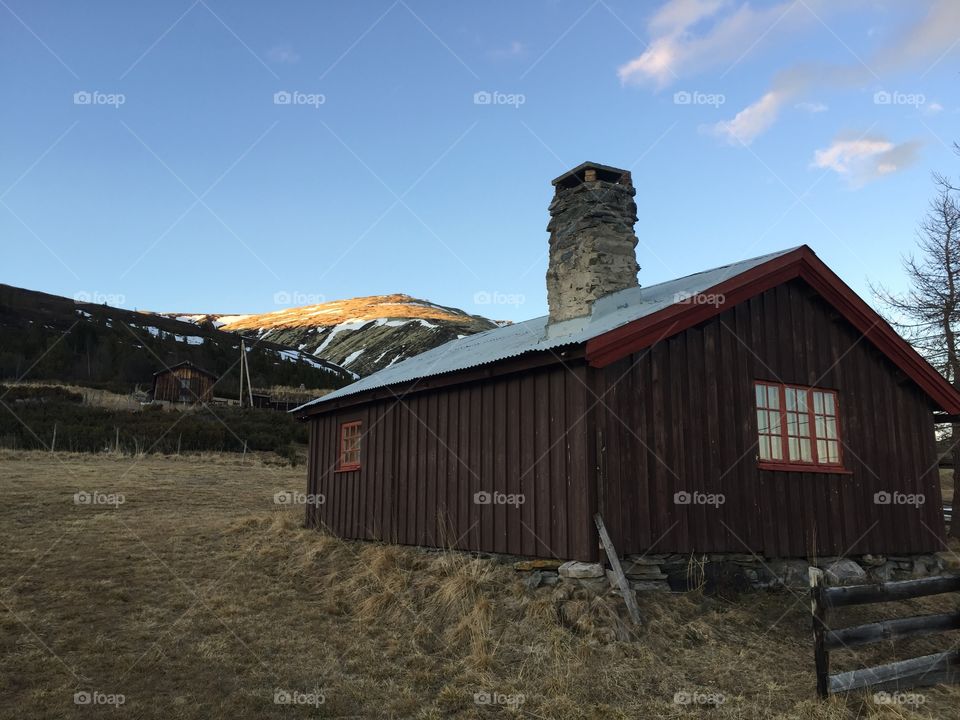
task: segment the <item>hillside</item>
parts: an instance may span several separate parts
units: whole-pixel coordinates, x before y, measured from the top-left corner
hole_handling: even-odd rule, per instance
[[[95,304],[79,303],[67,298],[0,284],[0,379],[16,379],[26,374],[30,380],[53,380],[128,392],[135,388],[149,389],[153,373],[176,362],[188,360],[222,377],[214,389],[217,396],[236,397],[239,386],[239,339],[236,334],[171,318]],[[335,364],[266,340],[253,342],[249,355],[251,379],[255,387],[284,386],[326,389],[341,387],[355,379],[354,374]]]
[[[462,336],[473,334],[497,327],[496,323],[483,317],[470,315],[458,309],[441,306],[402,294],[364,297],[280,310],[268,313],[240,315],[164,313],[166,317],[193,322],[199,326],[252,335],[305,352],[348,369],[363,376]]]

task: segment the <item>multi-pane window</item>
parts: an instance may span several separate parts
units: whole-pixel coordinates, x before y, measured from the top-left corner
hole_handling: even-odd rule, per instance
[[[835,391],[765,382],[755,382],[759,450],[758,455],[761,462],[806,465],[840,467],[842,463],[839,438],[837,397]]]
[[[356,470],[360,468],[361,423],[358,421],[340,424],[340,433],[338,470],[342,471],[351,470]]]

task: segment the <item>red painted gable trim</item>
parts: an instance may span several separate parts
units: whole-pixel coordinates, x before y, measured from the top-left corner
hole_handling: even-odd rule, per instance
[[[676,304],[587,341],[587,360],[593,367],[603,367],[651,345],[666,336],[676,334],[723,312],[730,307],[795,278],[802,278],[925,392],[941,410],[953,414],[960,413],[960,394],[865,302],[819,259],[807,245],[755,267],[705,290],[702,295],[723,295],[723,304]]]

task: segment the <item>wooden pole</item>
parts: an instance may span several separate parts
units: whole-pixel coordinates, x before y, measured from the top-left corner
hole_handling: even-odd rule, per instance
[[[251,409],[253,406],[252,385],[250,380],[249,367],[249,363],[245,356],[245,368],[250,405]]]
[[[240,351],[241,349],[239,375],[240,373],[240,389],[239,393],[240,407],[243,407],[244,374],[245,351],[244,346],[244,341],[241,339]]]
[[[642,624],[639,608],[637,604],[635,595],[630,587],[612,542],[606,529],[600,513],[595,513],[594,518],[603,546],[605,550],[618,586],[624,599],[631,618],[636,625]]]
[[[242,463],[245,462],[245,457],[247,450],[247,440],[244,440],[243,454],[242,459]]]
[[[119,455],[119,426],[114,429],[116,430],[115,445],[115,453]]]
[[[827,609],[823,601],[823,584],[824,574],[821,569],[811,566],[809,570],[809,579],[811,591],[811,611],[813,624],[815,665],[816,673],[817,693],[820,698],[826,698],[829,693],[829,656],[825,646],[824,638],[827,630],[826,623],[826,617]]]
[[[57,424],[56,421],[54,427],[53,431],[53,435],[51,444],[50,453],[54,452],[56,443],[57,428]]]
[[[182,432],[178,436],[177,452],[177,456],[179,456],[181,451]]]

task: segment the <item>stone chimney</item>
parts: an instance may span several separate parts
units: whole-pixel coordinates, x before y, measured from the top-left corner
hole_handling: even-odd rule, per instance
[[[611,293],[638,285],[637,274],[639,270],[635,249],[638,241],[633,228],[638,216],[630,172],[608,166],[587,162],[553,180],[555,195],[549,207],[549,263],[546,277],[550,326],[569,320],[590,315],[594,300]]]

